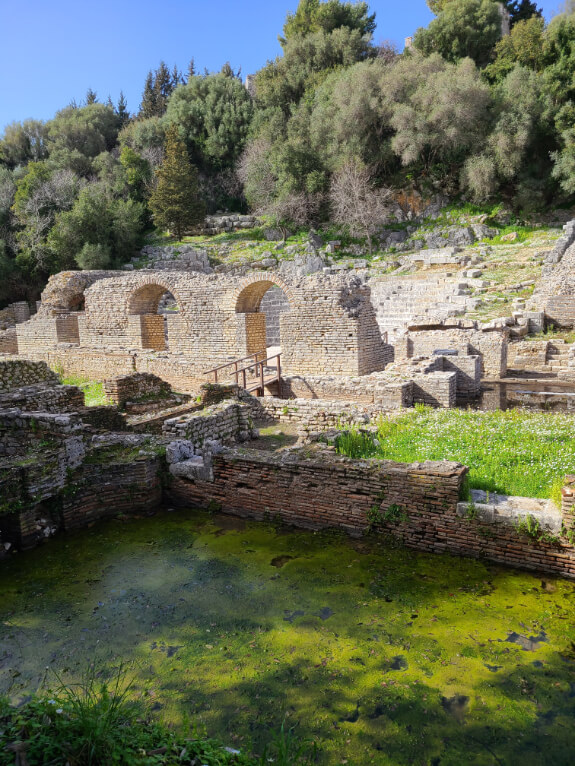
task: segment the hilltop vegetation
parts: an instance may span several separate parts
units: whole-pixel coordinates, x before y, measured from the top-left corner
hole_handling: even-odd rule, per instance
[[[49,274],[68,268],[113,268],[130,259],[145,231],[168,221],[175,232],[205,209],[255,210],[276,225],[308,226],[331,221],[370,239],[382,218],[386,201],[398,193],[458,198],[480,204],[501,201],[525,218],[547,206],[571,204],[575,188],[575,129],[574,125],[575,15],[570,7],[546,24],[531,0],[499,4],[492,0],[429,0],[436,17],[427,28],[415,31],[412,45],[400,55],[391,44],[374,44],[376,18],[365,2],[301,0],[295,13],[288,14],[280,40],[283,53],[256,73],[253,98],[227,62],[220,72],[197,74],[192,60],[186,74],[163,64],[146,76],[140,109],[131,115],[125,101],[101,103],[90,89],[83,104],[66,105],[50,121],[28,120],[6,126],[0,144],[0,302],[35,297]],[[193,177],[198,174],[198,192],[181,194],[180,211],[165,214],[166,194],[154,194],[159,170],[167,189],[175,187],[163,158],[168,134],[177,142],[176,153],[187,152]],[[376,29],[380,38],[385,32],[385,17]]]

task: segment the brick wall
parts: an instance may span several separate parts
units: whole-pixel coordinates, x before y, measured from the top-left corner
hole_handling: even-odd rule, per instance
[[[104,392],[108,400],[121,407],[128,401],[136,401],[144,397],[168,397],[171,393],[171,389],[170,385],[157,376],[147,373],[136,373],[129,375],[120,377],[104,381],[103,386]]]
[[[446,461],[407,465],[383,461],[353,461],[343,458],[315,456],[311,458],[292,453],[289,458],[250,450],[228,450],[213,457],[213,481],[172,479],[167,491],[171,500],[178,505],[206,507],[217,503],[225,513],[256,519],[278,517],[286,523],[306,528],[317,529],[335,526],[355,535],[363,533],[368,525],[367,512],[375,508],[384,516],[395,505],[406,516],[396,522],[383,520],[378,529],[392,534],[408,547],[428,552],[445,552],[476,558],[482,558],[512,567],[548,572],[575,580],[575,548],[564,539],[555,543],[538,542],[524,537],[512,527],[463,518],[456,514],[459,492],[466,468]]]
[[[217,440],[227,444],[233,444],[250,438],[253,430],[251,408],[236,401],[229,400],[197,413],[190,413],[166,420],[162,429],[164,436],[177,439],[186,439],[191,441],[195,447],[201,447],[206,440]]]
[[[17,335],[15,327],[0,331],[0,354],[18,354],[18,346]]]
[[[279,287],[274,286],[265,293],[260,305],[260,311],[265,314],[266,320],[266,342],[267,346],[281,346],[280,327],[280,322],[281,314],[290,310],[290,304],[288,299],[284,292]]]

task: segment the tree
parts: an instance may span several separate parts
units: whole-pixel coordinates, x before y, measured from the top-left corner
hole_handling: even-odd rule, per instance
[[[142,231],[143,205],[132,200],[114,199],[106,185],[100,182],[96,182],[84,186],[70,210],[58,214],[48,237],[48,243],[51,255],[50,270],[55,271],[65,268],[71,268],[78,263],[77,259],[83,251],[86,244],[100,247],[99,253],[103,258],[105,253],[109,252],[111,261],[116,263],[128,260],[133,253],[139,241]],[[95,251],[91,249],[88,252],[92,257]]]
[[[391,197],[391,190],[384,188],[377,188],[374,183],[374,172],[357,160],[352,159],[345,162],[339,170],[333,176],[330,189],[330,199],[333,220],[348,227],[351,233],[356,236],[366,236],[370,255],[372,251],[372,237],[381,227],[388,215],[388,204]]]
[[[324,2],[317,0],[300,0],[297,10],[294,14],[288,14],[283,30],[283,36],[279,38],[283,47],[291,39],[297,36],[304,36],[320,31],[329,33],[336,29],[344,27],[358,31],[361,36],[371,36],[375,29],[375,13],[369,15],[368,2],[341,2],[341,0],[328,0]]]
[[[120,91],[120,96],[115,110],[118,117],[120,123],[120,127],[123,127],[130,119],[130,113],[127,107],[127,102],[123,93],[123,91]]]
[[[140,110],[139,116],[145,119],[152,117],[160,117],[165,113],[169,99],[174,90],[183,82],[183,78],[176,66],[171,73],[164,61],[161,61],[159,67],[153,72],[149,70],[145,83]]]
[[[177,238],[181,238],[186,230],[202,222],[205,215],[205,206],[199,196],[197,171],[190,161],[185,143],[179,138],[177,127],[171,126],[166,133],[165,155],[163,163],[156,172],[157,184],[148,202],[156,225],[174,232]]]
[[[97,94],[92,88],[88,88],[85,99],[85,105],[89,105],[97,103]]]
[[[413,40],[414,47],[426,55],[438,53],[447,60],[453,62],[466,57],[472,58],[479,67],[485,66],[490,60],[493,49],[502,36],[502,21],[499,4],[491,0],[450,0],[437,17],[425,28],[418,29]]]
[[[494,60],[485,68],[485,74],[489,80],[496,82],[502,80],[517,64],[539,72],[544,67],[544,37],[545,27],[544,20],[536,15],[526,20],[519,21],[512,29],[510,34],[502,38],[495,47]]]
[[[51,166],[62,168],[68,168],[82,176],[88,176],[92,171],[92,159],[103,152],[112,150],[116,143],[120,126],[118,117],[113,109],[103,104],[95,103],[78,108],[67,107],[56,114],[55,118],[47,123],[48,140],[47,145]]]
[[[44,122],[32,119],[21,122],[13,122],[6,126],[0,144],[0,161],[12,168],[25,164],[30,161],[39,161],[45,159],[48,153],[46,144],[47,128]]]
[[[509,15],[510,27],[512,28],[517,23],[533,17],[542,17],[542,10],[537,7],[536,3],[531,0],[503,0],[502,4]],[[427,0],[427,5],[436,15],[441,13],[452,0]]]
[[[369,38],[363,36],[359,30],[342,27],[329,32],[322,30],[303,36],[297,35],[286,42],[283,56],[275,59],[258,72],[256,76],[256,101],[260,109],[281,108],[287,117],[291,112],[292,105],[298,103],[305,93],[312,93],[315,88],[322,83],[331,71],[337,68],[348,67],[355,63],[377,55],[377,49],[371,45]]]
[[[193,160],[204,172],[232,166],[244,147],[250,127],[254,108],[252,100],[243,84],[236,77],[221,73],[211,75],[191,77],[187,83],[177,88],[171,96],[163,122],[164,126],[173,125],[178,126],[180,136],[185,139],[189,153]]]

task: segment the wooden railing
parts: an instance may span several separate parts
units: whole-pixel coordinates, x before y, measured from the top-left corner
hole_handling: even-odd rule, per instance
[[[222,378],[235,380],[236,385],[240,386],[250,393],[260,389],[263,395],[264,387],[276,381],[281,389],[281,353],[267,357],[267,351],[261,351],[208,370],[204,374],[214,376],[214,383],[218,383]],[[270,375],[266,368],[276,370]],[[275,359],[277,364],[267,364]],[[240,367],[241,364],[247,362],[244,366]],[[229,369],[228,373],[221,372]]]

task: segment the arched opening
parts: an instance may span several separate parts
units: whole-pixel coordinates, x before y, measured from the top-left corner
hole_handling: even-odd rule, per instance
[[[128,307],[129,321],[132,336],[137,346],[143,349],[160,350],[169,350],[170,326],[171,320],[179,314],[180,308],[174,295],[162,285],[156,284],[147,284],[140,288],[131,296]]]
[[[65,343],[75,345],[79,345],[80,341],[80,326],[79,322],[83,321],[85,314],[85,296],[83,292],[76,292],[66,297],[66,310],[59,314],[56,320],[56,334],[58,343]]]
[[[237,314],[244,314],[244,321],[241,326],[242,342],[246,355],[267,351],[267,355],[271,356],[281,352],[282,341],[281,318],[283,314],[291,310],[290,300],[284,289],[271,280],[261,280],[246,286],[238,296],[235,309]]]

